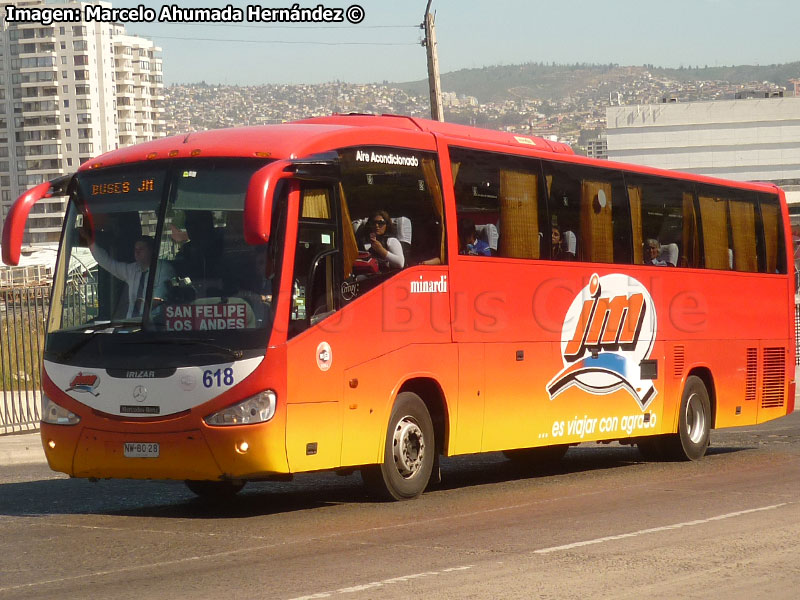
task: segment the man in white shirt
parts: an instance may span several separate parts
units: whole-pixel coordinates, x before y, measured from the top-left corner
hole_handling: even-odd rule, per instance
[[[128,288],[128,306],[126,318],[131,319],[141,318],[144,311],[144,303],[145,299],[154,243],[153,238],[146,236],[141,236],[136,241],[134,247],[134,262],[128,263],[111,258],[106,251],[93,243],[89,245],[93,256],[100,266],[113,275],[127,284]],[[169,262],[159,260],[156,274],[157,278],[153,293],[153,302],[161,302],[166,293],[166,282],[175,274]]]

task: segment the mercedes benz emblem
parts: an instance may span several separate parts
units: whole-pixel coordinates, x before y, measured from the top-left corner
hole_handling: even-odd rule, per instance
[[[142,385],[137,385],[133,391],[133,399],[138,402],[143,402],[147,397],[147,389]]]

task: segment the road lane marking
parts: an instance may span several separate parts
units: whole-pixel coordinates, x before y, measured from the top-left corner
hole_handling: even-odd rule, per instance
[[[102,576],[108,576],[121,573],[160,568],[196,561],[214,559],[248,552],[268,550],[276,547],[329,540],[344,536],[360,535],[408,527],[408,522],[338,532],[306,538],[258,545],[203,555],[199,555],[151,564],[147,563],[114,569],[102,570],[54,579],[32,582],[10,586],[0,587],[0,592],[30,588]],[[431,518],[415,521],[416,525],[422,525],[451,520],[482,516],[487,514],[531,507],[571,499],[590,497],[607,493],[602,490],[591,492],[585,492],[553,498]],[[575,547],[641,535],[645,532],[674,529],[686,526],[686,523],[635,532],[550,548],[535,550],[536,555]],[[102,529],[124,531],[128,528],[50,523],[42,523],[46,527],[65,527],[83,529]],[[690,523],[697,524],[744,514],[777,508],[791,503],[782,504],[739,512]],[[7,517],[1,520],[34,519],[32,515]],[[179,533],[167,530],[147,530],[152,533]],[[252,535],[247,537],[254,540],[261,540],[265,537]],[[54,516],[50,514],[42,513],[36,517],[37,522],[43,516]],[[640,485],[634,485],[627,488],[640,487]]]
[[[562,551],[569,550],[576,548],[645,535],[673,530],[705,524],[755,513],[777,509],[787,505],[790,503],[782,503],[773,505],[728,513],[707,518],[640,530],[632,532],[603,537],[535,550],[533,554],[545,554]]]
[[[449,573],[468,570],[474,567],[472,565],[465,565],[467,566],[451,567],[435,571],[430,571],[396,577],[379,581],[375,581],[337,589],[332,591],[320,592],[293,598],[290,600],[315,600],[325,598],[329,598],[333,596],[354,593],[382,587],[415,579],[443,575]]]

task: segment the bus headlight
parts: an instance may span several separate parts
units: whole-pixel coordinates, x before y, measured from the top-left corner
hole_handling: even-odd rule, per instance
[[[80,417],[63,407],[57,404],[46,395],[42,395],[42,417],[41,421],[44,423],[59,425],[74,425],[80,422]]]
[[[271,419],[275,413],[276,403],[276,393],[271,390],[267,390],[204,418],[207,425],[216,426],[241,425],[262,423]]]

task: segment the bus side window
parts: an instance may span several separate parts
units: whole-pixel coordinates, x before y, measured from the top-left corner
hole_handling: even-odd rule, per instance
[[[301,195],[301,208],[293,276],[291,305],[290,309],[289,336],[292,337],[321,321],[339,307],[337,289],[342,277],[342,251],[338,231],[336,213],[333,202],[334,196],[330,188],[304,186]]]
[[[459,253],[466,255],[491,256],[534,259],[547,258],[543,251],[544,224],[546,219],[540,161],[536,159],[518,157],[460,148],[451,148],[456,206],[461,234],[459,241]]]
[[[757,226],[760,231],[757,238],[761,242],[758,247],[762,265],[761,271],[768,273],[787,273],[785,243],[785,233],[783,227],[779,200],[776,195],[763,193],[758,194],[760,222]]]
[[[594,168],[571,164],[543,161],[543,165],[549,201],[549,236],[551,240],[550,258],[557,260],[579,260],[588,262],[629,264],[632,260],[630,213],[622,174],[614,170]]]
[[[661,248],[660,261],[670,266],[687,267],[700,267],[702,259],[698,231],[698,222],[694,186],[690,183],[650,176],[626,173],[625,180],[629,200],[633,238],[633,264],[647,264],[648,257],[644,253],[644,246],[652,243],[651,239],[657,241]]]
[[[759,222],[759,207],[756,193],[742,190],[706,185],[698,185],[698,200],[700,211],[704,258],[706,268],[747,272],[757,272],[762,271],[775,272],[776,263],[765,250],[765,244],[761,236]],[[762,225],[769,221],[770,234],[764,237],[771,237],[771,247],[776,249],[778,216],[777,202],[774,202],[772,215],[765,216],[765,209],[761,208]],[[767,266],[772,262],[772,271]]]
[[[344,264],[345,278],[359,279],[358,294],[397,274],[402,269],[422,264],[446,264],[443,196],[437,160],[434,154],[411,149],[366,147],[358,149],[344,149],[339,152],[342,181],[339,190],[345,254]],[[380,250],[374,251],[369,238],[379,233],[378,240],[387,251],[390,243],[396,250],[388,260]],[[379,222],[390,220],[389,227],[378,232],[370,231],[371,223],[380,212]],[[352,250],[363,255],[351,257]],[[347,296],[352,296],[353,287],[349,287]],[[402,261],[396,259],[402,253]]]

